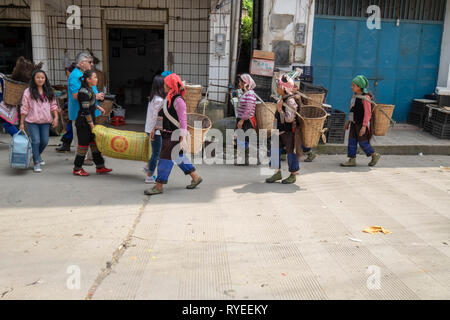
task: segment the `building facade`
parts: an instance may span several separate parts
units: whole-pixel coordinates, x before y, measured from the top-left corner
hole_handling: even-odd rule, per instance
[[[141,88],[147,91],[153,76],[159,72],[168,69],[179,74],[186,82],[201,85],[209,88],[209,99],[221,103],[226,102],[230,75],[233,46],[230,40],[234,27],[231,22],[233,8],[239,1],[207,0],[62,0],[0,0],[0,33],[1,47],[0,68],[10,66],[12,59],[16,59],[18,55],[25,55],[37,62],[43,61],[53,84],[64,84],[66,80],[64,69],[68,61],[73,61],[77,53],[89,48],[99,60],[98,68],[104,72],[106,89],[111,92]],[[149,93],[136,91],[134,95],[144,95]]]
[[[326,87],[329,91],[327,102],[336,108],[348,113],[351,94],[350,83],[355,75],[364,73],[369,79],[371,89],[375,95],[377,102],[396,105],[394,117],[397,121],[405,122],[412,100],[434,93],[436,86],[448,87],[450,56],[450,0],[409,1],[411,0],[376,1],[352,0],[348,1],[326,0],[263,0],[264,16],[260,43],[263,50],[276,52],[277,56],[276,65],[281,69],[291,69],[297,65],[313,66],[314,83]]]

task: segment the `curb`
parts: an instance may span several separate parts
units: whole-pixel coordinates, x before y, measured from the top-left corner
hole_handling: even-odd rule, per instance
[[[383,155],[417,155],[421,154],[426,155],[450,155],[450,146],[444,145],[413,145],[383,146],[379,146],[373,145],[374,149],[379,153]],[[319,145],[316,150],[318,154],[332,155],[339,154],[347,154],[347,145]],[[360,149],[358,154],[363,154]]]

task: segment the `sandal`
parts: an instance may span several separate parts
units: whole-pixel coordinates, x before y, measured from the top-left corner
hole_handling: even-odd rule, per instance
[[[190,186],[189,184],[186,188],[191,190],[196,188],[199,184],[203,182],[203,180],[200,176],[199,178],[196,182],[192,180]]]
[[[156,188],[158,187],[155,186],[152,188],[144,191],[144,194],[149,196],[161,194],[163,193],[163,191]]]

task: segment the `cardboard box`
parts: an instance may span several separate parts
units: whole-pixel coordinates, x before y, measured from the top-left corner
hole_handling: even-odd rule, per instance
[[[250,69],[250,73],[256,75],[271,77],[273,76],[274,72],[275,65],[275,61],[274,60],[270,60],[258,59],[254,58],[252,59],[251,60]]]
[[[253,58],[267,60],[275,60],[275,53],[271,52],[264,51],[258,50],[254,50],[253,53]]]

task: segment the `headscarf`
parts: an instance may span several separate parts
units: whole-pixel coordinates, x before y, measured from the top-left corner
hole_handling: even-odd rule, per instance
[[[356,84],[356,85],[362,89],[363,93],[367,94],[368,92],[369,81],[368,80],[364,75],[359,75],[355,78],[354,78],[352,82]]]
[[[167,100],[169,103],[171,102],[173,97],[180,94],[183,98],[186,92],[185,87],[181,79],[177,74],[173,73],[163,79],[165,83],[170,89],[167,95]]]
[[[248,91],[249,90],[254,90],[256,88],[256,84],[252,77],[248,74],[242,74],[240,77],[240,78],[244,83]]]
[[[293,79],[290,77],[289,76],[289,75],[284,74],[280,76],[278,80],[278,84],[289,94],[293,94],[295,90],[296,86]]]
[[[161,75],[162,76],[165,78],[166,77],[172,74],[173,74],[173,72],[168,70],[164,71]]]

